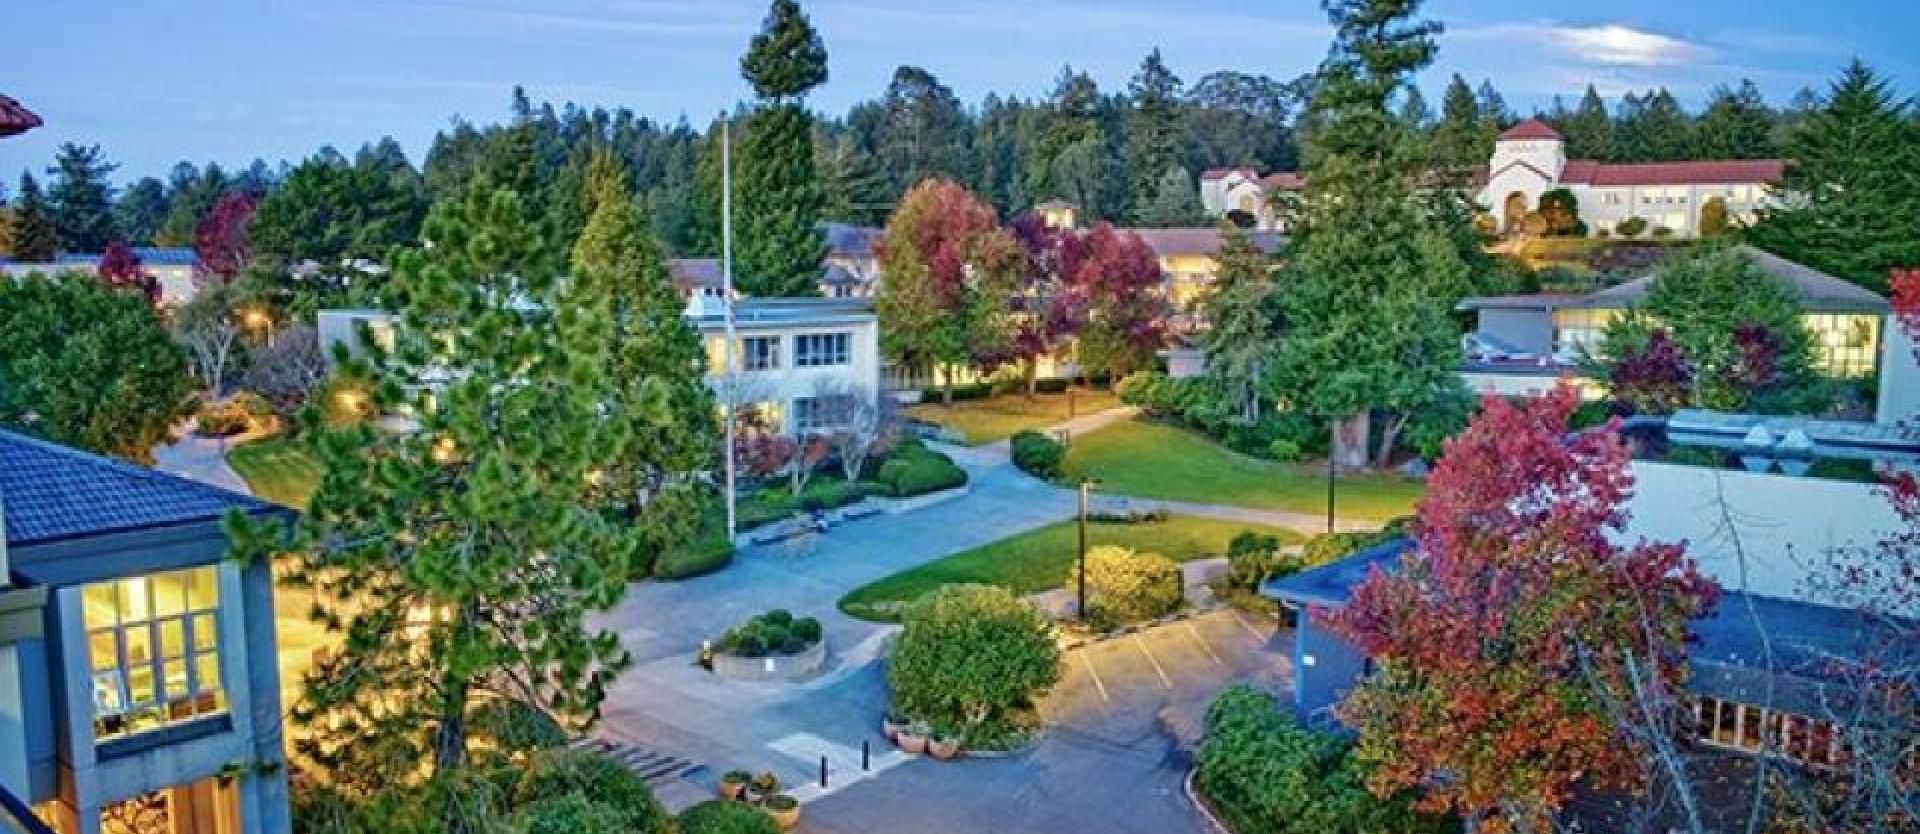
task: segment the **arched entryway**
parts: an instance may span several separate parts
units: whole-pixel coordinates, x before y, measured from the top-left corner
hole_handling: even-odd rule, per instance
[[[1502,231],[1509,234],[1516,233],[1521,229],[1529,209],[1527,196],[1523,192],[1513,191],[1505,198],[1502,215]]]

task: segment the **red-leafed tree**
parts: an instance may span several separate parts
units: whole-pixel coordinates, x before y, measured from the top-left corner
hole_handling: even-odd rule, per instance
[[[1693,382],[1692,368],[1667,330],[1657,327],[1648,334],[1643,344],[1623,347],[1608,373],[1608,384],[1617,409],[1628,414],[1665,415],[1685,406],[1690,402]]]
[[[1164,346],[1169,309],[1163,291],[1165,277],[1156,254],[1140,236],[1102,222],[1091,228],[1084,237],[1085,255],[1068,280],[1085,300],[1087,315],[1078,335],[1079,354],[1082,367],[1106,370],[1113,380],[1151,364],[1156,351]]]
[[[1027,397],[1035,395],[1038,359],[1056,352],[1078,334],[1086,319],[1088,307],[1084,288],[1068,280],[1068,276],[1076,276],[1088,253],[1085,238],[1069,229],[1058,229],[1049,225],[1040,214],[1029,212],[1017,216],[1008,229],[1021,248],[1022,262],[1010,303],[1013,307],[1009,360],[1020,363]]]
[[[258,196],[246,191],[230,191],[220,197],[196,226],[194,234],[195,250],[200,262],[201,274],[215,277],[224,282],[231,282],[252,260],[250,230],[258,202]]]
[[[136,291],[144,295],[149,302],[157,305],[160,300],[160,289],[157,279],[143,268],[142,262],[132,248],[122,241],[114,241],[107,245],[97,265],[97,274],[103,283],[117,289]]]
[[[902,197],[877,248],[885,276],[876,304],[881,323],[882,349],[890,360],[908,368],[927,369],[937,366],[945,368],[945,400],[951,405],[955,372],[962,368],[985,366],[1008,356],[1009,300],[1021,259],[1019,246],[999,226],[995,210],[956,182],[931,178],[914,186]]]
[[[1615,425],[1568,437],[1566,422],[1579,400],[1564,384],[1550,395],[1521,405],[1489,396],[1472,424],[1447,443],[1418,510],[1414,547],[1393,572],[1375,571],[1357,588],[1346,608],[1322,617],[1325,625],[1372,657],[1377,668],[1342,704],[1338,714],[1359,732],[1359,755],[1375,766],[1370,787],[1382,795],[1422,787],[1424,810],[1458,813],[1491,834],[1514,830],[1542,830],[1576,785],[1627,789],[1642,783],[1650,757],[1638,735],[1622,726],[1621,711],[1670,714],[1677,710],[1686,672],[1687,621],[1712,606],[1718,591],[1677,544],[1616,544],[1626,520],[1622,507],[1632,488],[1629,455]]]

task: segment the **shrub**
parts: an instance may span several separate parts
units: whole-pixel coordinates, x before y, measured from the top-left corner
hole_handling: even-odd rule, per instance
[[[1168,380],[1165,374],[1155,371],[1137,371],[1127,376],[1114,385],[1114,392],[1121,402],[1125,404],[1150,409],[1157,398],[1158,389],[1164,387]]]
[[[1092,523],[1117,525],[1152,524],[1165,523],[1171,516],[1170,512],[1162,506],[1146,510],[1092,511],[1088,513],[1088,520]]]
[[[718,640],[716,647],[719,651],[744,657],[761,657],[772,654],[796,654],[818,643],[824,633],[821,624],[813,618],[795,618],[785,610],[776,609],[756,616],[729,630]]]
[[[204,437],[227,437],[245,432],[252,424],[253,416],[238,396],[222,402],[205,404],[199,411],[196,432]]]
[[[669,830],[670,820],[644,780],[623,765],[599,753],[574,749],[555,749],[534,756],[514,791],[529,831],[560,833],[581,832],[588,834],[663,834]],[[567,800],[569,796],[588,801],[589,805]],[[533,828],[536,822],[543,826],[556,826]]]
[[[967,481],[967,473],[947,457],[918,444],[902,444],[888,460],[881,464],[874,479],[894,497],[910,497],[964,485]]]
[[[953,386],[953,398],[955,402],[986,399],[994,395],[994,386],[990,383],[980,383],[961,384]],[[936,386],[923,390],[922,401],[929,403],[944,403],[946,394],[944,387]]]
[[[1617,223],[1614,230],[1622,236],[1628,238],[1637,237],[1647,229],[1648,223],[1645,219],[1635,216],[1631,216]]]
[[[1274,460],[1281,462],[1295,462],[1301,459],[1303,453],[1299,443],[1290,439],[1280,438],[1271,441],[1268,445],[1268,456]]]
[[[1010,441],[1012,460],[1017,467],[1030,474],[1043,479],[1051,479],[1059,476],[1065,453],[1064,446],[1052,438],[1033,430],[1026,430],[1013,435]]]
[[[1666,239],[1672,237],[1675,233],[1673,229],[1663,225],[1655,225],[1651,231],[1651,236],[1656,239]]]
[[[1071,381],[1064,378],[1050,378],[1035,380],[1035,392],[1040,393],[1057,394],[1066,392],[1070,386]]]
[[[1353,753],[1350,742],[1336,733],[1303,730],[1281,711],[1271,694],[1241,683],[1225,690],[1207,710],[1204,735],[1197,757],[1196,787],[1233,831],[1243,834],[1398,832],[1402,834],[1435,834],[1457,830],[1457,822],[1447,817],[1417,814],[1413,810],[1414,795],[1404,793],[1382,800],[1367,792],[1369,766]]]
[[[1300,569],[1301,564],[1298,558],[1283,555],[1280,551],[1281,543],[1275,536],[1244,530],[1230,541],[1227,554],[1229,564],[1226,579],[1229,587],[1249,591],[1256,590],[1261,583],[1272,577],[1287,575]]]
[[[688,807],[677,816],[678,834],[780,834],[780,828],[768,814],[744,802],[711,800]]]
[[[1059,650],[1051,625],[1034,606],[1001,587],[959,583],[938,588],[908,607],[887,671],[893,706],[902,714],[923,721],[977,749],[991,739],[1005,738],[1007,726],[1019,721],[1024,710],[1059,679]]]
[[[1086,556],[1087,620],[1098,628],[1110,628],[1121,624],[1152,619],[1176,611],[1184,600],[1184,583],[1178,564],[1160,554],[1144,553],[1116,546],[1099,546],[1089,550]],[[1071,584],[1077,580],[1077,570],[1070,568],[1067,580]]]
[[[1401,517],[1389,521],[1380,530],[1330,533],[1321,534],[1308,539],[1302,548],[1301,561],[1304,567],[1312,567],[1332,562],[1356,552],[1406,535],[1411,521],[1411,517]]]

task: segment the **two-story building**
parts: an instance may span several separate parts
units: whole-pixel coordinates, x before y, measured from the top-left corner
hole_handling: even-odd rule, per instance
[[[221,521],[231,511],[259,518],[289,518],[292,511],[259,500],[0,429],[0,691],[0,792],[31,806],[38,823],[62,834],[97,834],[126,829],[122,823],[138,818],[173,834],[286,834],[290,827],[270,564],[232,561]]]

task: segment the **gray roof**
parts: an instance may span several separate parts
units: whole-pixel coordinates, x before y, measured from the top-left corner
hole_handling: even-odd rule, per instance
[[[683,291],[701,287],[719,287],[723,282],[720,259],[714,258],[675,258],[668,260],[667,265],[671,279]]]
[[[1885,313],[1891,308],[1886,299],[1853,283],[1751,246],[1742,245],[1737,248],[1750,258],[1760,270],[1782,281],[1795,292],[1806,311],[1833,313]],[[1592,294],[1568,307],[1586,309],[1629,309],[1643,302],[1655,276],[1648,275]]]
[[[743,329],[816,324],[858,324],[872,321],[876,318],[872,300],[862,298],[775,298],[743,297],[735,301],[733,305],[736,326]],[[689,322],[704,329],[723,325],[724,319],[716,305],[711,313],[688,316]]]
[[[13,547],[218,519],[233,509],[248,513],[285,512],[284,508],[241,494],[5,430],[0,430],[0,499],[4,500],[6,540]]]
[[[884,235],[884,230],[878,228],[857,226],[839,222],[826,222],[821,224],[824,237],[831,256],[862,259],[875,257],[875,245]]]
[[[1225,237],[1221,229],[1214,227],[1200,228],[1129,228],[1122,230],[1138,235],[1159,257],[1190,256],[1214,256],[1223,244]],[[1277,231],[1247,231],[1247,235],[1255,247],[1270,255],[1280,250],[1286,244],[1286,237]]]
[[[1563,307],[1575,306],[1585,299],[1584,295],[1568,293],[1528,293],[1490,296],[1475,296],[1463,298],[1456,306],[1457,310],[1465,311],[1491,309],[1539,310],[1549,311]]]

